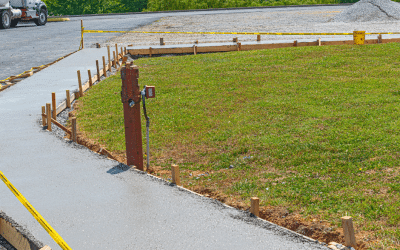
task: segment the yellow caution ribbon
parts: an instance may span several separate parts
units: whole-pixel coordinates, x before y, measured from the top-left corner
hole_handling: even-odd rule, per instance
[[[277,32],[184,32],[162,31],[114,31],[94,30],[84,30],[83,33],[138,33],[161,34],[208,34],[231,35],[284,35],[353,35],[353,33],[299,33]],[[364,33],[367,35],[390,34],[400,34],[400,32],[376,32],[372,33]]]
[[[0,177],[7,186],[11,191],[25,207],[42,226],[49,234],[60,247],[64,250],[69,250],[73,249],[68,246],[68,245],[62,238],[47,222],[35,209],[26,199],[8,180],[0,170]]]
[[[353,33],[286,33],[264,32],[175,32],[169,31],[171,32],[165,31],[114,31],[92,30],[84,30],[84,33],[140,33],[161,34],[214,34],[227,35],[231,34],[236,35],[353,35]]]

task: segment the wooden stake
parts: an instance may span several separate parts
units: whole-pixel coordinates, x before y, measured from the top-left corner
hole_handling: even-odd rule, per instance
[[[76,121],[76,117],[72,117],[71,122],[72,122],[71,137],[72,141],[77,142],[77,136]]]
[[[120,52],[122,58],[123,54],[123,48],[122,47],[120,48],[121,54]]]
[[[293,46],[296,47],[298,46],[298,44],[297,40],[295,40]]]
[[[197,55],[197,46],[195,45],[193,45],[194,55]]]
[[[52,115],[53,119],[56,119],[56,95],[54,91],[52,94]]]
[[[318,41],[318,46],[321,46],[321,38],[319,38]]]
[[[261,41],[261,35],[257,35],[257,41]]]
[[[250,212],[254,215],[258,217],[259,217],[259,198],[255,197],[252,197],[251,200],[251,205]]]
[[[81,78],[80,70],[78,70],[77,73],[78,79],[79,89],[79,93],[80,97],[83,97],[83,92]]]
[[[179,186],[180,184],[180,179],[179,166],[177,165],[172,164],[171,169],[172,179],[172,183],[173,183]]]
[[[152,57],[152,47],[149,47],[149,57]]]
[[[238,42],[238,38],[236,37],[237,38],[233,38],[233,42],[236,43],[234,42]]]
[[[126,55],[127,54],[126,47],[124,47],[124,55]]]
[[[50,103],[46,103],[46,108],[47,124],[47,129],[48,131],[52,131],[51,124],[51,105]]]
[[[241,43],[237,43],[237,50],[240,51],[241,51]]]
[[[66,104],[67,108],[71,108],[70,93],[70,91],[68,90],[66,90]]]
[[[353,247],[356,248],[356,242],[353,225],[352,219],[353,218],[349,216],[345,216],[341,218],[345,241],[345,245],[349,247]]]
[[[199,43],[197,39],[194,43],[197,44]]]
[[[45,106],[42,106],[42,125],[43,127],[46,126],[46,110]]]
[[[381,44],[382,42],[382,36],[380,33],[378,36],[378,44]]]
[[[96,48],[101,48],[101,47],[100,43],[96,43]]]
[[[84,49],[84,45],[83,32],[84,30],[83,25],[83,21],[81,18],[81,39],[82,49]]]
[[[118,61],[118,46],[119,45],[115,44],[115,51],[117,59],[116,57],[116,63],[119,64]]]
[[[163,38],[160,38],[160,45],[165,45]]]
[[[111,46],[107,45],[108,59],[108,64],[111,68],[111,64],[110,51],[110,47]]]
[[[99,63],[97,59],[96,61],[97,73],[98,81],[100,81],[100,76]]]
[[[103,56],[103,73],[104,77],[107,77],[107,73],[106,62],[106,57]]]
[[[91,72],[92,71],[88,70],[89,83],[89,87],[92,87],[93,84],[92,79]]]
[[[113,58],[113,65],[115,69],[116,67],[116,55],[114,50],[113,52],[113,56],[114,60]]]

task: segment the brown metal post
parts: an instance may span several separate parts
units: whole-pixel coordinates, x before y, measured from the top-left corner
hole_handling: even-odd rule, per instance
[[[125,135],[126,145],[126,150],[127,164],[136,166],[136,168],[143,171],[144,170],[143,161],[142,138],[141,127],[140,103],[141,99],[140,90],[138,82],[139,75],[139,71],[137,67],[133,65],[127,64],[121,68],[122,89],[121,94],[121,100],[123,104],[124,112]]]

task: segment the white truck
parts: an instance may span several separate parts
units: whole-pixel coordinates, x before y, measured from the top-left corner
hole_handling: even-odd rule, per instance
[[[15,27],[20,21],[33,21],[39,26],[45,25],[47,22],[48,11],[45,3],[39,0],[0,0],[0,29],[7,29],[11,27]]]

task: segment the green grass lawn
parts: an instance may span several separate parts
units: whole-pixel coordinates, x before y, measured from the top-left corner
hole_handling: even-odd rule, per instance
[[[165,170],[169,169],[171,163],[178,163],[182,171],[183,185],[188,188],[201,186],[216,190],[247,204],[251,196],[259,196],[262,206],[286,207],[291,213],[299,213],[305,218],[317,218],[331,222],[334,228],[340,227],[340,216],[352,215],[359,236],[374,248],[400,247],[400,167],[400,129],[399,125],[400,107],[400,44],[386,44],[364,46],[332,46],[310,47],[169,57],[145,58],[134,61],[140,68],[140,85],[156,85],[156,98],[147,101],[148,114],[151,118],[151,164]],[[77,117],[79,127],[89,138],[94,139],[112,151],[122,153],[125,149],[120,75],[109,78],[93,88],[80,102]]]

